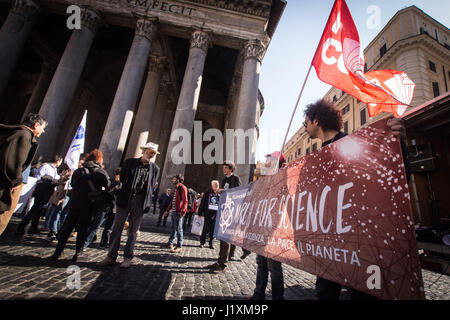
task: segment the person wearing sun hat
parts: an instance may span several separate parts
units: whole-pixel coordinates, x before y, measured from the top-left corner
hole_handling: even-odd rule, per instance
[[[126,159],[120,171],[120,181],[123,187],[118,191],[116,203],[117,211],[115,216],[110,239],[110,247],[107,257],[98,263],[97,266],[106,266],[115,263],[120,245],[121,235],[126,220],[129,214],[128,238],[124,250],[124,259],[120,266],[122,268],[129,268],[133,257],[134,247],[138,231],[142,222],[143,214],[148,212],[151,209],[153,189],[159,176],[159,167],[152,161],[159,153],[157,144],[150,142],[140,147],[143,152],[142,157]]]

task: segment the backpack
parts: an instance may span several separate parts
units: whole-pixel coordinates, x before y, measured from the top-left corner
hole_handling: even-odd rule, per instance
[[[115,206],[115,198],[113,194],[106,190],[97,190],[94,185],[91,179],[91,174],[87,168],[83,167],[83,174],[88,184],[91,191],[88,194],[89,207],[98,211],[107,211]]]

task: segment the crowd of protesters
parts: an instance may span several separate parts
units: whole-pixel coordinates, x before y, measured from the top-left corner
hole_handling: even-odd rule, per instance
[[[57,241],[55,251],[49,260],[57,260],[61,255],[70,236],[76,234],[76,244],[72,262],[85,255],[85,250],[95,241],[98,230],[103,225],[100,247],[108,249],[108,253],[96,266],[104,267],[116,263],[123,229],[129,229],[120,268],[129,268],[132,263],[135,245],[144,214],[151,212],[156,213],[159,205],[158,227],[165,226],[170,215],[171,230],[168,242],[161,246],[175,253],[182,253],[184,231],[189,230],[196,215],[203,217],[203,227],[199,241],[202,249],[208,240],[209,248],[214,249],[214,228],[216,221],[220,196],[223,191],[241,186],[241,178],[234,174],[236,164],[227,160],[223,166],[223,181],[211,180],[211,186],[200,194],[185,185],[184,177],[181,173],[172,177],[173,188],[167,188],[159,197],[159,168],[153,161],[158,152],[158,145],[150,142],[141,147],[143,156],[125,160],[122,167],[117,169],[112,180],[103,168],[103,153],[97,149],[81,156],[78,168],[74,171],[64,164],[62,156],[56,155],[47,163],[39,163],[30,170],[30,166],[37,149],[37,139],[44,131],[48,121],[38,115],[29,113],[21,125],[15,126],[0,125],[0,236],[5,229],[17,205],[23,184],[30,174],[38,181],[32,195],[34,202],[29,211],[25,205],[25,215],[16,230],[16,236],[22,237],[29,223],[28,234],[39,234],[45,231],[49,242]],[[311,138],[322,139],[322,147],[344,137],[341,114],[332,103],[322,100],[307,106],[303,125]],[[272,299],[283,300],[284,286],[282,263],[257,254],[256,259],[257,267],[256,284],[252,299],[264,300],[269,272],[272,284]],[[226,272],[237,247],[220,239],[218,261],[204,268],[214,273]],[[330,300],[338,299],[342,286],[318,276],[316,286],[317,298]],[[405,139],[405,129],[401,120],[392,118],[387,122],[393,134],[401,139]],[[271,156],[280,159],[278,165],[281,170],[285,163],[284,156],[278,152]],[[367,299],[371,297],[352,290],[352,299]],[[43,231],[38,228],[40,217],[45,217],[45,227]],[[242,260],[252,253],[243,249]],[[405,165],[408,174],[407,157],[404,153]],[[406,147],[402,141],[403,152]]]

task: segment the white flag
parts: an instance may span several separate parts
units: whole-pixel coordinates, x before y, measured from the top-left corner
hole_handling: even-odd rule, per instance
[[[65,157],[65,162],[69,167],[73,171],[77,169],[80,158],[80,154],[84,152],[85,137],[86,125],[87,110],[86,110],[83,117],[81,122],[73,139],[69,149]]]

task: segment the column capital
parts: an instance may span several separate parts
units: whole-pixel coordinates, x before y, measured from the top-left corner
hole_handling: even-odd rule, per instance
[[[255,40],[250,40],[245,44],[243,52],[244,56],[244,60],[250,59],[252,58],[257,60],[261,62],[265,52],[265,47],[262,41],[261,41],[257,39],[253,39]]]
[[[210,45],[211,37],[211,32],[209,31],[197,29],[192,32],[190,44],[190,48],[198,48],[202,50],[203,50],[206,54]]]
[[[167,64],[167,60],[166,57],[158,56],[154,55],[150,55],[149,58],[149,72],[162,73],[164,72]]]
[[[157,19],[147,18],[138,18],[136,24],[136,35],[142,36],[146,38],[151,42],[156,32],[157,26]]]
[[[98,30],[102,23],[100,15],[95,11],[91,9],[87,8],[82,8],[81,11],[81,23],[82,27],[85,27],[89,29],[95,34]]]
[[[23,16],[26,20],[31,21],[32,21],[36,18],[39,11],[39,7],[34,1],[30,0],[14,0],[11,10],[11,12]]]

